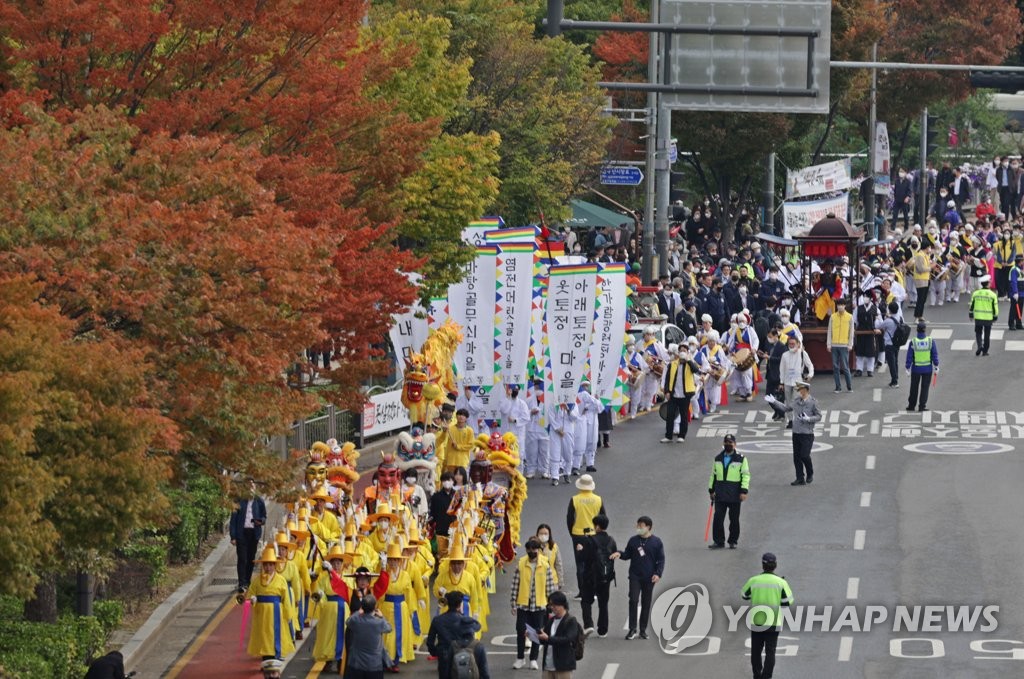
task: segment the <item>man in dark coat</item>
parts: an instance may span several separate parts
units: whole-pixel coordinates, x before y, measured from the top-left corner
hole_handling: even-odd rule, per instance
[[[239,497],[236,509],[232,512],[229,523],[229,535],[232,543],[236,548],[236,567],[239,591],[243,592],[248,588],[253,571],[257,548],[267,516],[264,500],[256,492],[255,481],[249,480],[249,497]]]

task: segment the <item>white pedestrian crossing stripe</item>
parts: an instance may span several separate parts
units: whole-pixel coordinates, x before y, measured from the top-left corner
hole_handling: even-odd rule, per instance
[[[953,328],[935,328],[929,333],[933,339],[940,340],[946,340],[951,338],[953,334]]]
[[[951,350],[956,351],[967,351],[975,349],[974,342],[973,340],[953,340],[951,344]]]
[[[1007,340],[1005,343],[1005,351],[1024,351],[1024,341],[1018,340]]]
[[[991,332],[991,341],[1000,341],[1004,339],[1004,329],[993,329]]]

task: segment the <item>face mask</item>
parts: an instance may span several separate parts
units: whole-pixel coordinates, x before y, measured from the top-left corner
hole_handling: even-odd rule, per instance
[[[777,280],[778,276],[778,274],[773,272],[769,274],[769,276],[770,280],[774,281]]]
[[[782,305],[787,308],[792,306],[793,303],[792,300],[786,299],[787,300],[783,300]]]
[[[697,214],[695,215],[694,215],[693,219],[695,222],[699,222],[701,219],[701,215]]]
[[[378,523],[379,528],[383,531],[387,531],[390,526],[390,521],[386,519],[381,519]]]
[[[1001,166],[1005,168],[1006,167],[1008,167],[1009,163],[1005,161],[1001,163]]]
[[[746,329],[747,325],[748,324],[744,321],[740,321],[738,324],[739,329]]]
[[[537,559],[538,553],[536,552],[528,552],[528,556],[530,561],[534,561]]]
[[[543,543],[547,543],[549,539],[549,534],[545,533],[542,533],[537,536],[539,541]]]
[[[416,478],[406,478],[404,481],[405,485],[410,486],[412,486],[416,484]]]
[[[906,173],[905,172],[901,172],[900,171],[899,176],[901,179],[906,177]]]
[[[794,354],[798,353],[799,349],[799,347],[793,347],[789,349],[790,352]]]
[[[1018,164],[1016,163],[1012,163],[1010,167],[1013,169],[1017,169],[1018,168]]]
[[[731,443],[724,443],[724,450],[727,452],[732,452],[734,449],[734,444],[730,442]]]
[[[943,198],[947,196],[947,192],[945,191],[940,191],[940,197],[944,197]]]
[[[442,487],[447,490],[450,490],[453,486],[454,485],[453,481],[449,480],[446,480],[442,482]]]
[[[648,535],[650,530],[646,527],[638,527],[637,530],[637,534],[642,537],[644,537]]]
[[[1004,233],[1002,236],[1003,240],[1008,240],[1010,236],[1009,235]]]
[[[748,290],[749,289],[745,286],[741,286],[738,291],[742,294],[746,294]]]
[[[704,203],[705,206],[709,206],[710,205],[710,201],[706,200]]]

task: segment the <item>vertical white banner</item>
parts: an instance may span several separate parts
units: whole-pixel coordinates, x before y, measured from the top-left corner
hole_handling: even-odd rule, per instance
[[[555,404],[574,403],[585,371],[593,333],[596,298],[597,264],[550,266],[547,299],[547,327]]]
[[[445,322],[449,318],[448,303],[447,297],[441,297],[437,298],[431,298],[427,318],[428,330],[438,330]]]
[[[875,150],[872,167],[874,182],[874,194],[888,195],[890,190],[890,151],[889,140],[886,123],[877,121],[875,133]],[[869,221],[874,216],[866,216]]]
[[[623,351],[626,319],[626,286],[625,281],[626,265],[622,263],[613,263],[602,266],[599,271],[597,280],[598,284],[595,325],[590,350],[590,367],[592,387],[592,394],[607,404],[614,403],[616,383]]]
[[[418,352],[428,337],[428,322],[422,310],[416,311],[410,310],[403,314],[393,316],[393,324],[389,332],[389,336],[395,350],[400,370],[404,367],[403,359],[408,359],[412,352]]]
[[[466,312],[467,284],[465,277],[460,282],[450,285],[448,289],[447,316],[462,328],[464,340],[457,346],[453,362],[456,379],[461,380],[465,376],[467,316]]]
[[[497,291],[495,307],[496,345],[496,362],[499,368],[502,381],[506,384],[526,385],[531,325],[534,243],[502,243],[497,259]]]
[[[495,382],[495,349],[494,305],[496,282],[496,268],[497,246],[477,246],[477,256],[470,264],[465,281],[465,297],[464,308],[465,320],[463,345],[465,348],[463,370],[466,386],[492,386]]]

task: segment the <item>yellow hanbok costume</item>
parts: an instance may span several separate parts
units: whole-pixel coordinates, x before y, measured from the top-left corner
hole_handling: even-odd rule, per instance
[[[474,446],[476,436],[473,429],[468,424],[460,428],[456,423],[448,426],[448,440],[445,455],[445,467],[460,467],[468,470],[470,461],[470,454]]]
[[[290,611],[287,604],[288,598],[288,587],[284,578],[276,572],[268,578],[261,572],[258,576],[253,578],[247,591],[241,598],[242,601],[253,596],[256,600],[252,609],[252,619],[247,652],[250,656],[263,657],[272,656],[281,659],[294,652],[294,639],[288,633],[288,622]],[[267,546],[263,552],[262,558],[256,560],[256,564],[275,563],[279,561],[273,546]]]
[[[349,613],[348,604],[342,597],[334,592],[331,586],[329,573],[321,569],[316,582],[320,600],[316,603],[314,609],[317,615],[316,639],[313,650],[313,656],[316,661],[327,662],[341,662],[344,656],[345,644],[344,634],[345,630],[345,621]],[[341,558],[349,565],[353,559],[351,555],[342,553],[340,545],[335,545],[327,556],[328,560]]]
[[[404,568],[405,561],[400,544],[392,543],[387,554],[387,558],[391,579],[384,597],[379,603],[379,607],[384,617],[390,623],[392,630],[383,636],[385,650],[394,661],[404,663],[412,662],[415,646],[412,625],[412,615],[415,605],[410,575]],[[394,564],[401,564],[401,570],[395,573]]]

